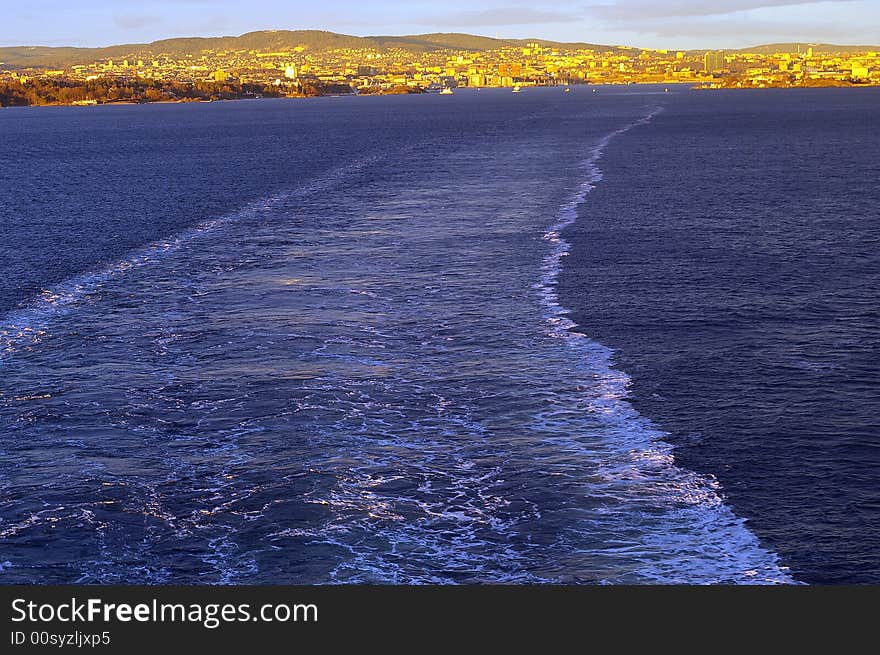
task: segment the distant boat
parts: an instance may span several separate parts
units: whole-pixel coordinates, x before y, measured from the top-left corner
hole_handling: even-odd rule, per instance
[[[521,87],[519,85],[515,85],[513,88],[512,92],[514,93],[518,93],[521,91]]]
[[[571,91],[572,90],[568,87],[567,86],[564,90],[564,93],[570,93]]]
[[[450,95],[454,93],[451,87],[445,87],[440,91],[440,95]]]

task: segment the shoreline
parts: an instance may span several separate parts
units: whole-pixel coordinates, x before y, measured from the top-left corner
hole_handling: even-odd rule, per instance
[[[171,105],[204,104],[262,100],[305,100],[334,97],[375,97],[398,96],[432,96],[438,93],[421,90],[421,92],[401,93],[363,93],[308,95],[297,95],[274,97],[255,97],[227,98],[207,100],[194,99],[163,100],[136,102],[129,101],[54,103],[18,105],[0,105],[0,109],[26,108],[95,107],[149,105]],[[607,87],[648,86],[686,87],[692,91],[749,91],[788,90],[841,89],[863,89],[880,88],[880,83],[848,84],[788,85],[748,86],[708,86],[703,83],[691,82],[605,82],[596,84],[546,85],[523,86],[522,90],[533,89],[575,87],[589,87],[594,88]],[[455,87],[459,91],[509,90],[515,87],[465,87]]]

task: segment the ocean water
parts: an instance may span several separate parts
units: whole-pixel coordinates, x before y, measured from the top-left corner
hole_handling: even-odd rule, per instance
[[[744,499],[755,491],[724,478],[738,453],[769,446],[764,434],[744,433],[738,445],[696,459],[667,412],[652,415],[637,389],[663,368],[648,353],[639,369],[621,363],[638,320],[620,300],[658,297],[652,278],[613,279],[598,272],[596,226],[615,227],[608,206],[647,193],[642,185],[657,166],[701,200],[679,160],[669,161],[679,117],[705,122],[708,141],[720,139],[712,121],[731,102],[682,89],[574,87],[570,95],[554,89],[460,91],[453,95],[78,108],[6,109],[0,115],[5,147],[0,175],[0,269],[4,274],[0,311],[0,582],[261,583],[787,583],[801,581],[792,544],[778,538]],[[703,180],[708,154],[693,158],[691,174]],[[698,412],[684,401],[675,409],[682,421]],[[647,271],[651,247],[632,254]],[[849,102],[828,94],[836,117]],[[814,510],[791,514],[787,531]],[[726,231],[706,228],[723,246]],[[640,220],[635,201],[627,220]]]
[[[600,162],[606,177],[591,194],[581,220],[565,233],[573,248],[560,281],[563,299],[586,334],[615,350],[615,364],[631,376],[632,404],[670,435],[678,464],[717,477],[730,507],[791,567],[799,581],[814,583],[880,583],[880,322],[880,88],[695,92],[676,95],[646,129],[620,136]]]

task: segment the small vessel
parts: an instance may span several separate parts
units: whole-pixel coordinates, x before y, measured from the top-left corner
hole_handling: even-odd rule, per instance
[[[515,85],[513,88],[512,92],[514,93],[518,93],[522,90],[521,89],[520,85]]]
[[[564,93],[570,93],[571,91],[570,87],[566,87],[564,90]]]
[[[449,95],[453,94],[453,91],[451,87],[445,87],[438,93],[441,95]]]

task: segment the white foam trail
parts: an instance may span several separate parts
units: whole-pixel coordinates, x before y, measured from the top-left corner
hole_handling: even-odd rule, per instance
[[[48,335],[48,327],[51,322],[85,302],[108,282],[121,277],[132,271],[154,263],[176,252],[193,241],[216,231],[245,217],[267,212],[291,199],[311,196],[335,188],[348,177],[384,159],[386,155],[378,153],[357,160],[350,164],[332,169],[321,177],[301,186],[275,194],[251,203],[233,213],[201,223],[169,238],[154,242],[133,252],[126,258],[113,263],[100,270],[76,276],[42,290],[36,297],[19,309],[8,313],[0,319],[0,367],[5,358],[21,349],[34,347]]]
[[[618,485],[639,497],[660,498],[670,507],[666,517],[668,528],[686,528],[647,532],[642,544],[646,555],[637,574],[647,582],[669,583],[698,582],[795,583],[787,567],[780,565],[778,556],[764,549],[742,519],[736,516],[723,502],[719,494],[720,486],[714,478],[678,467],[674,462],[673,447],[664,440],[668,435],[660,431],[636,411],[628,401],[630,379],[627,374],[614,368],[610,349],[589,339],[568,316],[570,310],[562,305],[557,291],[562,259],[570,253],[570,244],[562,237],[562,231],[578,219],[578,210],[602,178],[599,162],[609,143],[618,136],[649,123],[663,110],[656,106],[644,117],[603,137],[591,150],[581,165],[585,174],[584,180],[560,210],[558,221],[547,228],[542,238],[551,245],[551,251],[543,260],[540,282],[535,285],[541,297],[550,336],[566,341],[580,361],[588,362],[591,392],[586,407],[608,427],[608,448],[614,456],[601,471],[603,479],[611,485]],[[654,553],[664,553],[659,562]],[[584,454],[595,452],[585,447]]]

